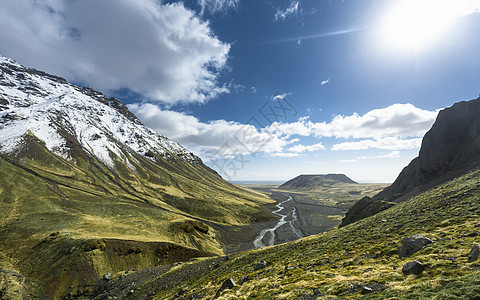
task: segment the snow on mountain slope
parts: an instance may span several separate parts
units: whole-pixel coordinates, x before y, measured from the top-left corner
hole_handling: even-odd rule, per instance
[[[153,160],[154,154],[169,159],[183,159],[190,162],[195,162],[201,160],[178,144],[143,125],[119,100],[112,98],[107,98],[102,94],[91,89],[69,84],[64,79],[22,66],[13,60],[0,56],[0,152],[6,154],[13,154],[21,148],[23,137],[27,134],[32,134],[44,143],[50,151],[66,159],[70,159],[72,149],[68,147],[67,136],[72,136],[89,156],[94,156],[109,167],[114,167],[113,156],[115,155],[121,159],[133,170],[126,157],[134,159],[131,155],[131,150]]]

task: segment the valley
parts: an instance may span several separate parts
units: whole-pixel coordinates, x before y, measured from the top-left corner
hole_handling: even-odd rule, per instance
[[[480,216],[480,99],[457,103],[439,112],[437,119],[423,139],[419,154],[402,170],[392,185],[356,183],[344,174],[302,174],[282,184],[231,184],[186,148],[144,125],[120,100],[106,96],[92,89],[71,84],[62,78],[22,66],[14,60],[0,56],[0,241],[0,298],[13,299],[343,299],[363,297],[373,299],[431,299],[477,299],[480,292],[479,238]],[[422,241],[419,247],[408,244],[418,239]]]
[[[224,250],[226,254],[294,241],[300,238],[321,233],[329,230],[338,226],[348,209],[364,196],[373,196],[388,185],[384,184],[355,184],[339,182],[330,182],[329,184],[316,186],[312,189],[299,189],[293,188],[289,190],[282,188],[280,184],[248,183],[241,183],[242,186],[267,194],[276,204],[269,204],[264,207],[277,216],[277,221],[259,222],[245,226],[235,226],[218,228],[224,238]]]

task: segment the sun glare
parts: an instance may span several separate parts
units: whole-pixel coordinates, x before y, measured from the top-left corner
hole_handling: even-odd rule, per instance
[[[384,15],[382,20],[379,24],[382,38],[387,46],[397,51],[413,51],[418,52],[431,45],[445,34],[450,28],[455,16],[456,12],[452,7],[456,1],[440,0],[400,0],[395,3]]]

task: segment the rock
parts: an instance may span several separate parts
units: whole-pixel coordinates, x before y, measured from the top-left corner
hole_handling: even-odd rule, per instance
[[[222,285],[219,289],[216,294],[218,296],[223,290],[230,289],[236,286],[236,284],[234,280],[230,277],[228,279],[224,281]]]
[[[366,196],[361,199],[352,207],[348,210],[341,222],[340,227],[342,227],[372,215],[389,208],[395,204],[384,201],[379,200],[375,200],[367,196]]]
[[[251,279],[249,275],[248,275],[244,277],[243,277],[239,280],[238,284],[241,285],[246,282],[251,280]]]
[[[467,237],[476,237],[480,236],[480,233],[478,232],[472,232],[464,236]]]
[[[475,244],[472,248],[469,254],[468,255],[468,261],[469,263],[474,261],[477,260],[480,255],[480,248],[478,244]]]
[[[381,292],[386,289],[386,287],[380,284],[371,284],[355,283],[351,283],[344,289],[344,293],[347,294],[352,294],[360,292],[362,294],[369,294],[375,292]]]
[[[261,261],[259,261],[255,267],[254,270],[255,271],[262,269],[266,267],[267,267],[267,262],[263,260]]]
[[[406,275],[414,274],[417,275],[421,274],[424,270],[424,268],[425,268],[423,264],[417,261],[412,261],[405,264],[402,269],[403,274]]]
[[[400,258],[407,257],[427,246],[429,244],[433,242],[433,241],[428,238],[424,236],[419,234],[415,234],[408,238],[404,237],[402,242],[402,246],[398,247],[398,254]]]
[[[103,278],[104,280],[108,281],[112,279],[112,274],[110,273],[108,273],[104,275]]]

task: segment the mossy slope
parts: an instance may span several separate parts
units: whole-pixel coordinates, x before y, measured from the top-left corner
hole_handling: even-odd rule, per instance
[[[101,162],[81,151],[68,160],[51,153],[35,136],[29,134],[24,137],[24,148],[13,156],[0,155],[0,269],[27,277],[39,287],[39,294],[58,297],[87,294],[98,279],[106,273],[131,268],[140,268],[207,255],[221,254],[223,246],[212,226],[216,224],[230,225],[247,224],[256,221],[256,217],[264,214],[263,204],[271,202],[265,195],[230,184],[200,161],[188,162],[171,153],[166,157],[152,153],[153,157],[148,158],[125,149],[122,158],[112,154],[115,164],[114,168],[108,167]],[[83,244],[108,240],[106,251],[101,247],[91,252],[75,249],[84,249]],[[110,252],[107,247],[116,241],[125,242],[117,251]],[[52,236],[58,233],[62,238],[55,239],[54,246],[48,246]],[[135,249],[126,244],[130,243],[139,243]],[[159,243],[168,246],[163,250],[159,251]]]
[[[168,299],[176,296],[206,298],[214,297],[222,282],[231,277],[237,282],[247,276],[248,280],[232,289],[226,289],[218,295],[218,299],[337,299],[361,298],[370,299],[477,299],[480,294],[480,261],[468,263],[467,256],[473,244],[480,243],[480,237],[476,232],[480,231],[480,170],[476,170],[423,193],[376,215],[347,226],[294,242],[258,250],[235,254],[228,259],[216,258],[200,262],[192,262],[173,269],[147,281],[135,290],[129,299],[145,299],[154,294],[156,299]],[[403,238],[414,234],[423,234],[435,242],[410,257],[399,259],[397,249]],[[426,267],[422,275],[403,275],[401,271],[403,264],[413,260],[421,261]],[[267,263],[267,267],[255,270],[255,266],[261,259]],[[372,292],[367,294],[362,286],[368,287]],[[167,285],[163,282],[179,283]]]

